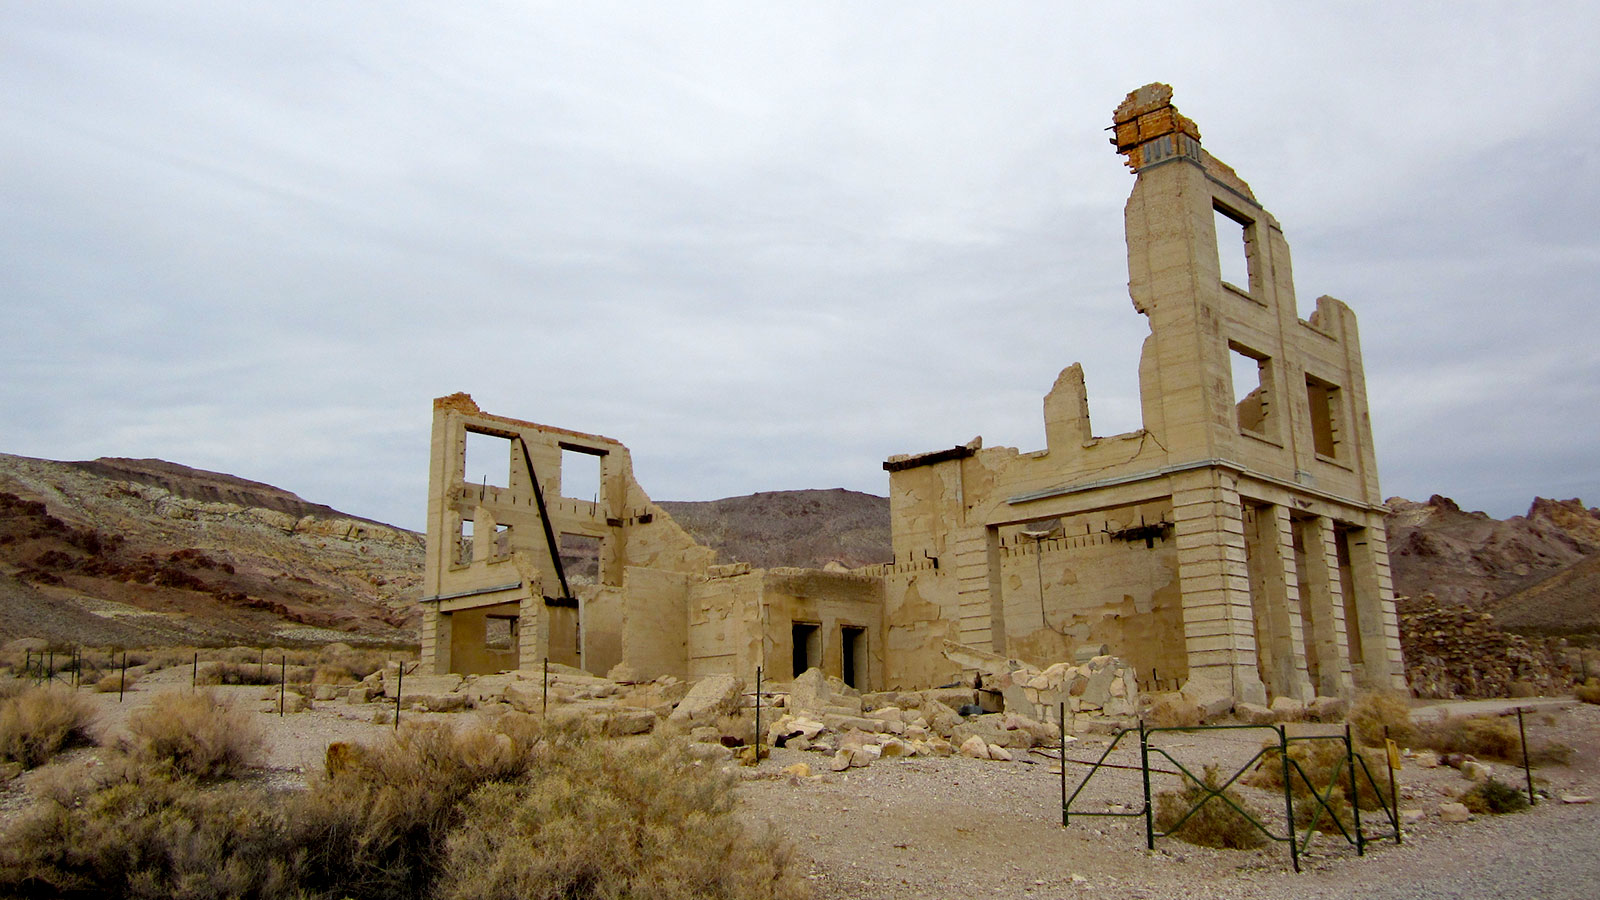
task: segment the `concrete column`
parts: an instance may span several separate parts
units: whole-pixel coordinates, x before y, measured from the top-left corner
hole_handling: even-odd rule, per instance
[[[1243,524],[1243,512],[1237,490],[1228,477],[1212,468],[1174,475],[1172,497],[1189,682],[1205,681],[1243,701],[1266,704],[1266,693],[1258,672]]]
[[[438,602],[423,604],[423,614],[420,632],[420,651],[419,655],[420,669],[423,674],[444,674],[450,672],[451,622],[449,614],[440,612]]]
[[[1347,536],[1355,607],[1358,613],[1364,661],[1362,687],[1380,690],[1406,690],[1404,667],[1387,552],[1386,533],[1381,526],[1350,529]]]
[[[1307,653],[1315,657],[1317,673],[1315,688],[1319,696],[1348,696],[1352,689],[1334,531],[1331,522],[1322,516],[1294,522],[1300,545],[1296,557]]]
[[[1246,518],[1247,542],[1259,668],[1269,694],[1307,702],[1313,695],[1306,666],[1296,573],[1290,562],[1293,558],[1293,536],[1287,508],[1273,505],[1256,508]]]

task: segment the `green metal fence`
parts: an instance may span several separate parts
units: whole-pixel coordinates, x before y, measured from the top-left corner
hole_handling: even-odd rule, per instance
[[[1393,771],[1386,763],[1386,791],[1361,754],[1356,752],[1348,725],[1342,733],[1290,737],[1283,725],[1225,725],[1172,728],[1147,728],[1141,720],[1138,728],[1118,731],[1104,751],[1069,795],[1067,787],[1065,743],[1062,756],[1062,825],[1067,827],[1073,817],[1143,818],[1148,849],[1154,849],[1156,839],[1174,835],[1208,803],[1219,802],[1231,808],[1269,840],[1288,844],[1294,871],[1300,872],[1300,858],[1325,823],[1328,827],[1324,832],[1338,835],[1363,856],[1368,842],[1392,838],[1397,844],[1402,841]],[[1198,776],[1167,748],[1154,742],[1161,734],[1216,732],[1221,731],[1266,731],[1273,736],[1220,784],[1216,779]],[[1281,765],[1285,819],[1280,831],[1239,804],[1226,792],[1247,773],[1261,765]],[[1136,808],[1108,811],[1073,810],[1091,780],[1106,769],[1135,769],[1141,773],[1142,801]],[[1185,785],[1199,786],[1199,799],[1164,830],[1157,830],[1151,784],[1151,773],[1180,777]],[[1292,745],[1331,741],[1340,745],[1344,762],[1323,785],[1290,752]],[[1358,796],[1363,782],[1380,800],[1387,829],[1372,833],[1362,819]],[[1110,763],[1109,759],[1121,742],[1132,735],[1138,738],[1139,763],[1137,767]],[[1303,830],[1296,826],[1297,805],[1312,804]],[[1348,810],[1333,802],[1335,792],[1347,790]],[[1171,764],[1172,769],[1158,768],[1151,762]],[[1296,793],[1310,795],[1297,802]]]

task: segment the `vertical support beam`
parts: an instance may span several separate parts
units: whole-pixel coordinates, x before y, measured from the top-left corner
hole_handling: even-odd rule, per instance
[[[1380,526],[1351,529],[1347,535],[1349,549],[1352,587],[1355,592],[1354,605],[1358,615],[1364,663],[1363,687],[1384,690],[1406,690],[1396,610],[1389,568],[1385,530]]]
[[[1173,477],[1173,507],[1189,681],[1204,680],[1241,701],[1266,704],[1266,693],[1258,672],[1241,501],[1233,477],[1213,468],[1182,473]]]
[[[1294,522],[1300,545],[1297,560],[1301,605],[1306,620],[1303,624],[1308,654],[1314,654],[1317,662],[1317,681],[1314,686],[1318,695],[1334,697],[1348,696],[1352,691],[1343,612],[1343,598],[1340,589],[1334,532],[1331,521],[1324,517],[1314,517]]]

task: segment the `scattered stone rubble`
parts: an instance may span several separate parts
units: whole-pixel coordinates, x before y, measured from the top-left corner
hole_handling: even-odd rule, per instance
[[[1043,670],[997,657],[979,660],[968,680],[928,690],[863,693],[812,667],[788,686],[761,693],[763,745],[827,754],[832,771],[865,766],[884,758],[959,755],[1006,762],[1036,746],[1060,744],[1059,709],[1066,707],[1068,732],[1109,732],[1132,725],[1140,703],[1132,669],[1114,656],[1096,656],[1082,663],[1058,663]],[[489,675],[401,675],[393,664],[356,685],[295,685],[284,694],[286,713],[300,712],[316,703],[380,704],[378,715],[385,715],[398,694],[401,711],[450,712],[502,706],[522,712],[545,714],[557,721],[588,721],[611,737],[647,733],[665,724],[685,731],[701,758],[754,760],[756,696],[740,677],[715,674],[692,684],[669,675],[646,682],[617,682],[567,666],[551,664],[547,684],[541,671],[518,671]],[[263,708],[276,712],[280,693],[275,687],[262,693]]]

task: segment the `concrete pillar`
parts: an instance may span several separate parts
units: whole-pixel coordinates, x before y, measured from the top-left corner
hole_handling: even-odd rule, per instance
[[[1241,502],[1232,480],[1214,468],[1174,475],[1172,498],[1189,681],[1203,680],[1243,701],[1266,704],[1266,693],[1258,673]]]
[[[420,669],[423,674],[444,674],[450,671],[451,623],[450,614],[440,612],[438,602],[423,604],[423,614],[420,632],[420,650],[419,657]]]
[[[1269,694],[1307,702],[1313,695],[1306,664],[1296,575],[1293,564],[1293,536],[1287,508],[1270,504],[1250,510],[1246,516],[1246,533],[1259,668]]]
[[[1355,593],[1354,604],[1358,614],[1364,661],[1361,687],[1379,690],[1405,690],[1406,686],[1391,577],[1389,572],[1385,530],[1381,527],[1352,528],[1347,532],[1352,587]]]
[[[1331,521],[1323,517],[1313,517],[1294,522],[1299,537],[1296,558],[1307,655],[1315,657],[1317,673],[1315,688],[1319,696],[1349,696],[1352,688],[1334,531]]]

